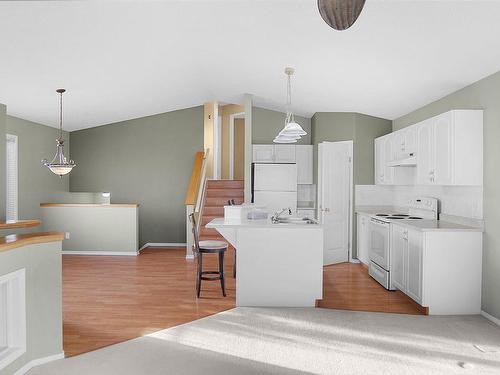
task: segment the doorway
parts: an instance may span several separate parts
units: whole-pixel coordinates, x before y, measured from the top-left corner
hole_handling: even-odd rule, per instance
[[[221,163],[220,174],[220,179],[227,180],[244,180],[245,140],[245,111],[242,105],[233,104],[219,105],[218,111],[221,121],[221,136],[220,159]]]
[[[353,152],[353,141],[343,141],[339,142],[323,142],[318,145],[318,217],[324,228],[324,265],[346,262],[352,260],[352,216],[353,208],[352,204],[353,184],[353,170],[352,166]]]

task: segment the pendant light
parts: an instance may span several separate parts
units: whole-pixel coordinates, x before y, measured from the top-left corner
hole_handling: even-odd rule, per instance
[[[62,99],[63,93],[67,90],[63,89],[57,89],[56,91],[60,96],[60,107],[59,130],[59,136],[56,140],[56,152],[54,157],[51,162],[48,162],[46,158],[42,160],[42,164],[50,169],[50,171],[57,175],[61,177],[71,172],[71,171],[76,165],[72,159],[68,161],[64,154],[64,142],[62,129],[63,123],[63,103]]]
[[[334,29],[341,31],[347,29],[353,25],[359,16],[365,4],[365,0],[318,0],[317,3],[320,15],[327,24]]]
[[[295,122],[294,115],[291,110],[291,77],[294,73],[294,69],[289,67],[285,68],[285,73],[287,76],[287,96],[286,111],[285,127],[280,132],[273,142],[276,143],[296,143],[298,139],[302,136],[307,134],[299,124]]]

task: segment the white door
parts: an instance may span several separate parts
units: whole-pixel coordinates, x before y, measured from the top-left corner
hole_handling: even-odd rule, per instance
[[[352,155],[352,141],[345,142],[323,142],[318,145],[318,181],[319,189],[318,193],[319,203],[319,218],[323,226],[324,236],[324,265],[349,261],[349,240],[351,224],[350,223],[350,204],[352,185],[351,165]]]

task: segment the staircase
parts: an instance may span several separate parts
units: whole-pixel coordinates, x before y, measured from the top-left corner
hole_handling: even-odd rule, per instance
[[[222,236],[214,229],[209,228],[205,228],[205,225],[215,218],[220,218],[224,217],[224,206],[228,204],[228,200],[234,199],[235,204],[242,204],[244,197],[244,188],[243,181],[239,180],[207,180],[204,204],[201,215],[200,240],[223,240]]]

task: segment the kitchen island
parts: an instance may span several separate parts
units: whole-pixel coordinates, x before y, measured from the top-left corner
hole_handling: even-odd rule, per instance
[[[323,229],[321,225],[315,224],[307,224],[285,223],[274,224],[269,220],[232,220],[222,218],[214,219],[205,226],[209,228],[215,228],[236,250],[236,306],[307,307],[315,306],[317,300],[322,298],[323,276]]]

